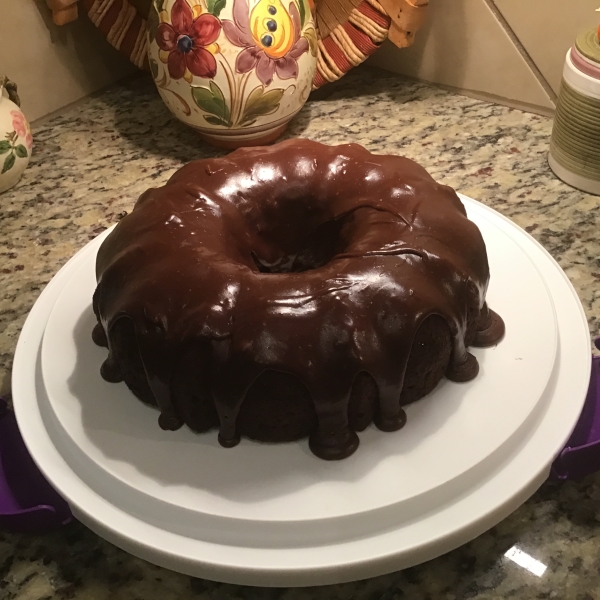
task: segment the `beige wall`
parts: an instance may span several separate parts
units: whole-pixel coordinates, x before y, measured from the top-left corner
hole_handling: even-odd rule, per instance
[[[426,25],[418,33],[414,46],[408,49],[400,50],[388,43],[371,59],[372,64],[414,77],[459,89],[493,96],[509,104],[547,111],[553,109],[559,88],[565,54],[579,32],[599,24],[600,16],[595,10],[600,4],[600,0],[430,0],[430,13]]]
[[[600,0],[494,0],[497,7],[527,52],[555,93],[559,91],[565,54],[572,45],[577,34],[600,24],[600,13],[594,12],[600,5]]]
[[[0,21],[0,75],[4,74],[17,83],[23,110],[30,121],[39,118],[136,71],[126,59],[109,46],[84,14],[76,22],[60,27],[54,25],[44,0],[0,0],[2,7],[2,17]]]
[[[370,60],[373,64],[418,78],[464,90],[495,96],[510,103],[551,110],[559,87],[564,56],[578,32],[598,24],[600,17],[594,10],[600,4],[600,0],[430,0],[430,16],[412,48],[400,50],[388,43]],[[35,120],[136,71],[125,58],[111,48],[84,14],[75,22],[62,27],[54,26],[44,0],[1,0],[3,11],[0,27],[0,75],[5,73],[18,84],[24,111],[30,120]]]

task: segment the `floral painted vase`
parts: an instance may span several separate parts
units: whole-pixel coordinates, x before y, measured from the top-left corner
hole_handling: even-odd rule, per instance
[[[29,162],[32,148],[32,137],[30,127],[19,106],[20,102],[16,90],[16,85],[5,77],[0,77],[0,193],[6,191],[17,183]]]
[[[148,25],[150,67],[160,95],[177,118],[196,129],[206,140],[216,145],[229,148],[266,144],[273,141],[282,133],[293,116],[302,108],[310,92],[317,61],[317,39],[311,11],[307,0],[153,0]]]

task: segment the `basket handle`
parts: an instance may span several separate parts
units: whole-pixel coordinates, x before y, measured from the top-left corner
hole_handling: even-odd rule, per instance
[[[77,0],[45,0],[52,13],[53,22],[57,25],[62,26],[77,19],[78,13]]]
[[[378,0],[381,5],[392,21],[390,27],[388,35],[388,39],[398,47],[403,48],[412,45],[416,31],[421,27],[427,14],[428,0]]]

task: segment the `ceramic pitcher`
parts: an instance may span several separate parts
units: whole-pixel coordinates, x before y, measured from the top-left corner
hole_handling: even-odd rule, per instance
[[[16,89],[16,85],[5,77],[0,77],[0,193],[6,191],[17,183],[29,162],[32,148],[32,137],[30,127],[24,115],[19,106],[20,104]]]
[[[309,95],[316,66],[317,40],[312,14],[307,0],[153,0],[148,22],[149,62],[159,92],[169,108],[178,119],[193,127],[211,143],[229,148],[270,143],[281,134],[291,119],[302,107]]]

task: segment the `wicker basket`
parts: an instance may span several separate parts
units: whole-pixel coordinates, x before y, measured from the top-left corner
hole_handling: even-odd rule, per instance
[[[318,35],[318,62],[313,84],[313,90],[340,78],[353,67],[359,65],[378,49],[382,42],[387,38],[399,47],[406,47],[412,44],[415,33],[423,22],[428,0],[318,0],[315,10]],[[147,55],[146,26],[151,0],[81,0],[81,4],[91,20],[99,29],[111,45],[122,52],[139,68],[148,70]],[[62,24],[77,17],[77,0],[47,0],[57,24]]]

